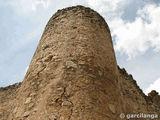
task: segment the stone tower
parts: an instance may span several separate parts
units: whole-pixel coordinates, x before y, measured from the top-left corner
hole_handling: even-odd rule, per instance
[[[118,115],[120,109],[115,107],[120,103],[118,88],[118,82],[117,65],[116,61],[113,47],[109,28],[104,19],[95,11],[85,7],[79,6],[59,10],[56,14],[54,14],[51,18],[47,24],[37,49],[33,57],[26,75],[17,96],[16,102],[17,104],[15,105],[18,112],[13,116],[18,119],[23,116],[29,119],[45,120],[49,119],[54,120],[54,118],[57,120],[67,120],[71,119],[76,120],[95,120],[93,119],[101,120],[109,118],[113,118],[112,113],[113,111],[114,116]]]
[[[0,119],[3,120],[120,120],[120,117],[127,117],[125,116],[120,116],[121,112],[125,114],[129,113],[155,113],[160,112],[160,101],[159,103],[160,96],[154,90],[149,96],[145,96],[131,76],[127,74],[125,70],[117,67],[110,31],[106,22],[98,13],[91,9],[81,6],[76,6],[60,10],[53,15],[47,24],[38,46],[30,64],[29,68],[22,83],[9,86],[5,88],[0,88]]]

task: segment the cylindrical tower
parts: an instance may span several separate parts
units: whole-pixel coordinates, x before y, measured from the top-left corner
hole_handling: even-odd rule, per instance
[[[89,120],[119,120],[117,116],[119,115],[120,109],[118,106],[121,102],[119,95],[118,86],[118,82],[117,65],[115,55],[111,38],[110,31],[107,24],[103,18],[96,12],[92,9],[81,6],[77,6],[60,10],[52,16],[47,25],[45,29],[39,44],[35,53],[33,57],[27,73],[22,84],[20,89],[15,102],[15,109],[11,118],[19,119],[21,118],[31,120]],[[18,104],[16,101],[21,101]]]

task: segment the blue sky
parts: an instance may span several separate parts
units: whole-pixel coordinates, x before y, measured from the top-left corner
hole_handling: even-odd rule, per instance
[[[23,80],[26,71],[42,34],[45,26],[52,15],[58,10],[69,6],[78,5],[82,5],[90,7],[95,10],[99,12],[105,19],[109,25],[111,32],[113,40],[118,64],[122,67],[126,68],[129,74],[132,74],[135,80],[137,80],[138,84],[143,90],[146,94],[153,89],[155,89],[160,92],[160,62],[160,22],[160,4],[159,0],[96,0],[66,0],[62,1],[56,0],[1,0],[0,3],[0,87],[4,87]]]

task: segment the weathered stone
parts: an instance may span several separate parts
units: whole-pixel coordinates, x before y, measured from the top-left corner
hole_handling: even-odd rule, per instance
[[[34,107],[34,103],[32,102],[33,103],[29,103],[28,108],[31,109]]]
[[[49,120],[57,120],[57,118],[52,112],[49,116]]]
[[[28,97],[25,102],[24,104],[26,104],[30,103],[32,98],[30,97]]]
[[[30,113],[30,111],[26,111],[23,116],[26,117],[28,117]]]
[[[84,61],[79,61],[78,63],[79,65],[83,65],[87,63]]]
[[[62,104],[62,106],[67,106],[68,107],[72,106],[72,103],[68,101],[64,101]]]
[[[147,97],[142,91],[137,85],[137,84],[133,77],[127,73],[125,69],[121,69],[117,66],[110,31],[106,22],[98,13],[91,9],[81,6],[76,6],[60,10],[52,16],[47,25],[34,55],[26,75],[22,84],[17,84],[3,88],[0,88],[0,120],[17,120],[21,119],[36,120],[99,120],[120,120],[119,114],[124,113],[160,113],[160,97],[157,92],[153,91]]]
[[[64,120],[66,119],[62,116],[61,115],[60,120]]]
[[[116,113],[116,109],[114,105],[113,104],[109,104],[108,106],[111,111],[111,112],[115,114]]]
[[[35,112],[39,109],[35,108],[34,107],[33,112]]]
[[[77,68],[77,66],[74,62],[70,61],[67,61],[66,64],[67,68]]]
[[[17,111],[17,106],[13,111],[14,115]]]
[[[31,93],[30,96],[35,96],[37,94],[35,93]]]

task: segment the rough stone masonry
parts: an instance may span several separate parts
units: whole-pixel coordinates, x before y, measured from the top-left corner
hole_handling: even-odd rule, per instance
[[[160,97],[156,91],[152,91],[149,96],[145,96],[144,94],[133,79],[131,75],[128,75],[124,69],[120,69],[117,65],[109,28],[103,17],[93,10],[89,8],[81,6],[77,6],[59,10],[51,17],[51,18],[47,24],[38,46],[30,64],[29,68],[22,83],[20,83],[4,88],[0,88],[0,119],[3,120],[120,120],[120,113],[150,113],[159,114],[160,110]]]

